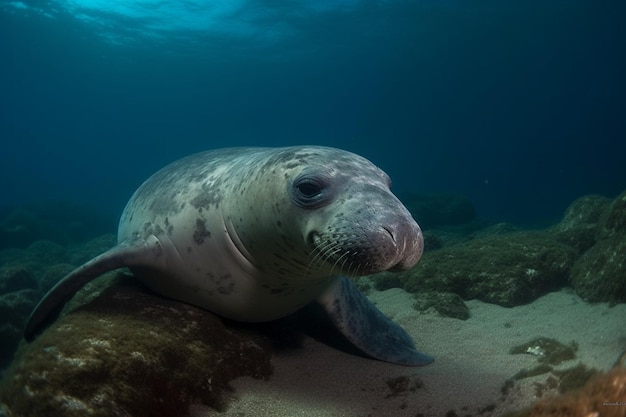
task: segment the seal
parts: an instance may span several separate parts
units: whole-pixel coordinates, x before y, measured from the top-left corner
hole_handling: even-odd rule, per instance
[[[31,314],[25,329],[25,339],[31,340],[60,313],[65,303],[84,285],[104,272],[127,266],[139,280],[156,293],[197,306],[229,319],[246,322],[263,322],[285,317],[315,300],[325,309],[333,323],[350,342],[373,358],[402,365],[421,366],[434,361],[431,357],[417,351],[409,334],[378,310],[348,278],[389,270],[405,270],[416,264],[423,252],[423,238],[420,228],[409,212],[390,190],[390,179],[383,171],[361,156],[334,148],[314,146],[279,148],[226,148],[194,154],[172,163],[154,174],[139,187],[126,205],[119,223],[117,245],[71,272],[47,293]]]

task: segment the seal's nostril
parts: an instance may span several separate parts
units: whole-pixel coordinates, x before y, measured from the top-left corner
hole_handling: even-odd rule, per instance
[[[395,244],[396,243],[396,237],[392,230],[389,227],[383,226],[382,227],[389,235]]]

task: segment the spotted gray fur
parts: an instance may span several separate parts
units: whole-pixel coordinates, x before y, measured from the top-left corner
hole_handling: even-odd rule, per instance
[[[407,333],[379,312],[345,277],[362,275],[390,269],[407,269],[416,264],[422,252],[423,241],[420,229],[407,210],[391,192],[389,176],[365,158],[334,148],[303,146],[282,148],[234,148],[210,151],[188,156],[163,168],[143,183],[132,196],[121,217],[118,232],[118,245],[70,273],[46,295],[30,317],[25,333],[29,339],[56,314],[71,295],[85,283],[105,271],[126,266],[146,285],[156,292],[206,309],[231,319],[250,322],[271,320],[286,316],[315,299],[325,307],[338,328],[363,351],[381,360],[408,365],[424,365],[433,359],[416,351]]]

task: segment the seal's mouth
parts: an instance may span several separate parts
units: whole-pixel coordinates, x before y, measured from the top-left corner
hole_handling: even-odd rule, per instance
[[[412,238],[407,235],[399,235],[388,228],[382,227],[380,229],[365,236],[359,236],[352,234],[345,234],[334,232],[323,234],[316,232],[311,232],[307,240],[313,249],[313,255],[310,263],[310,267],[318,270],[330,267],[330,274],[342,274],[350,276],[361,276],[389,270],[394,271],[406,270],[412,267],[420,257],[422,252],[421,232]]]

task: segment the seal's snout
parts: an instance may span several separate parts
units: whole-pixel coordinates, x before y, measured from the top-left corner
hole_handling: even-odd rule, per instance
[[[394,271],[408,270],[417,263],[423,252],[423,238],[421,230],[415,221],[411,219],[396,223],[394,227],[386,226],[382,227],[389,236],[390,242],[394,246],[395,252],[395,256],[391,263],[389,270]]]

